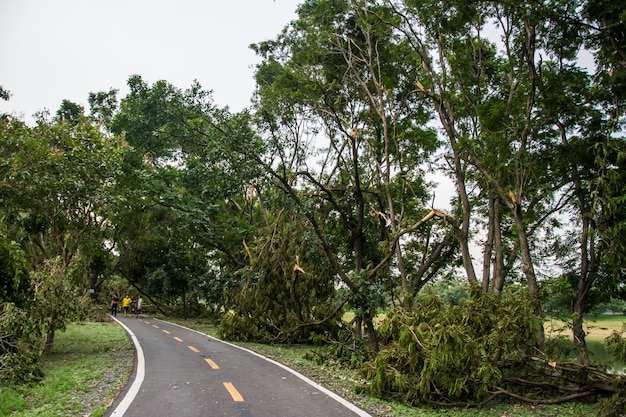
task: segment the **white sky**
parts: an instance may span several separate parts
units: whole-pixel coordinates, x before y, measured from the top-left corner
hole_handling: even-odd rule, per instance
[[[0,0],[0,85],[13,94],[8,102],[0,100],[0,113],[9,112],[30,122],[32,114],[45,108],[54,114],[64,98],[88,108],[87,99],[89,92],[107,91],[111,88],[119,89],[118,100],[128,93],[126,82],[131,74],[139,74],[149,84],[162,79],[181,89],[187,89],[196,78],[205,90],[213,90],[214,103],[220,107],[229,106],[234,113],[248,106],[254,88],[253,69],[259,59],[248,45],[275,38],[288,23],[296,18],[296,8],[303,0],[22,0]]]
[[[119,89],[118,100],[128,93],[126,82],[131,75],[138,74],[149,84],[162,79],[181,89],[187,89],[196,78],[205,90],[212,90],[215,104],[235,112],[247,107],[254,89],[253,70],[259,59],[248,45],[266,40],[274,39],[288,23],[296,18],[295,8],[305,0],[0,0],[0,85],[12,94],[9,101],[0,100],[0,113],[8,112],[32,123],[34,113],[47,108],[54,115],[64,98],[79,104],[88,111],[88,92],[107,91],[111,88]],[[439,207],[448,205],[449,193],[439,190],[436,203]]]

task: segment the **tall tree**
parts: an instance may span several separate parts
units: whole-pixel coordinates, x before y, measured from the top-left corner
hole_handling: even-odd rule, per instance
[[[412,248],[419,229],[435,212],[424,209],[428,186],[419,167],[436,147],[436,138],[433,130],[426,126],[428,114],[423,111],[422,98],[412,94],[416,68],[406,60],[414,54],[407,43],[396,42],[393,31],[351,3],[343,1],[307,1],[298,8],[299,17],[277,39],[253,46],[264,59],[257,69],[256,120],[269,149],[265,157],[250,156],[270,173],[276,186],[289,196],[310,223],[327,258],[344,285],[352,292],[354,305],[365,323],[372,350],[378,349],[373,320],[380,299],[377,295],[387,282],[403,283],[405,291],[420,287],[409,283],[404,252]],[[438,241],[433,248],[421,247],[426,251],[442,249]],[[314,141],[322,141],[322,148],[316,150]],[[448,242],[443,235],[437,238],[444,245]],[[429,267],[441,266],[430,261]],[[318,170],[310,168],[315,162]]]
[[[228,141],[240,139],[228,131],[242,125],[248,137],[247,119],[243,115],[240,123],[226,110],[214,106],[209,92],[196,83],[186,90],[182,90],[162,80],[150,85],[139,76],[131,76],[128,81],[130,92],[120,103],[120,109],[111,120],[109,127],[112,132],[124,137],[130,148],[118,183],[125,193],[116,203],[114,217],[118,232],[115,244],[120,254],[118,268],[135,285],[158,290],[157,296],[167,296],[165,289],[173,283],[166,280],[163,272],[174,266],[164,254],[175,253],[187,246],[185,257],[191,261],[197,276],[211,277],[212,281],[198,286],[190,285],[191,273],[178,280],[178,296],[186,298],[190,289],[223,284],[226,280],[216,279],[215,271],[234,271],[246,265],[242,244],[254,228],[246,213],[245,192],[249,183],[257,176],[258,170],[246,163],[240,155],[228,152]],[[198,270],[198,256],[204,261],[202,271]]]
[[[537,259],[533,254],[532,234],[537,232],[541,223],[562,207],[554,195],[565,185],[554,180],[549,157],[559,137],[540,113],[545,73],[551,64],[544,62],[544,55],[556,62],[576,59],[572,54],[580,44],[572,30],[565,32],[564,41],[570,43],[558,49],[550,43],[551,38],[541,17],[547,15],[543,4],[535,3],[526,5],[489,2],[444,4],[434,1],[429,5],[387,1],[401,21],[387,20],[412,46],[418,55],[422,70],[416,81],[420,93],[430,99],[448,140],[449,158],[462,209],[461,247],[468,278],[473,283],[476,279],[466,241],[469,237],[469,220],[478,207],[468,191],[473,183],[478,189],[480,198],[488,198],[488,224],[482,277],[486,290],[490,264],[495,264],[493,282],[500,291],[505,273],[512,269],[505,267],[503,255],[506,229],[515,230],[516,238],[511,247],[518,254],[528,289],[537,301],[536,313],[540,314],[538,278],[536,273]],[[563,4],[561,10],[550,11],[568,12],[570,4]],[[506,217],[500,207],[507,207]]]
[[[13,221],[12,225],[21,227],[19,236],[27,234],[32,258],[35,263],[39,260],[60,255],[66,264],[75,255],[83,239],[90,233],[104,228],[104,220],[102,216],[119,159],[120,149],[117,142],[102,135],[85,119],[74,125],[63,123],[44,123],[31,128],[18,120],[12,119],[3,126],[3,195],[6,209]]]
[[[0,125],[0,148],[2,152],[0,199],[2,205],[0,218],[3,222],[3,229],[10,233],[11,238],[28,256],[28,269],[35,288],[41,283],[62,280],[70,291],[77,289],[79,295],[85,295],[90,284],[85,278],[89,275],[90,267],[89,251],[94,247],[103,247],[108,231],[106,212],[110,192],[118,166],[121,149],[115,140],[104,136],[86,118],[82,117],[70,122],[60,121],[42,122],[31,128],[18,119],[9,118]],[[74,310],[66,305],[73,300],[68,296],[59,299],[48,308],[41,304],[35,303],[32,308],[38,322],[45,326],[50,342],[46,349],[51,349],[55,330],[63,327],[63,323],[71,317]],[[76,269],[80,264],[85,268],[79,274]]]
[[[483,262],[483,289],[488,290],[491,284],[500,292],[505,279],[519,262],[529,291],[536,301],[535,313],[541,315],[538,267],[545,269],[547,257],[537,249],[549,247],[538,244],[540,235],[546,243],[556,238],[554,226],[564,227],[557,215],[568,207],[575,214],[574,223],[580,225],[577,268],[580,279],[573,309],[578,317],[574,324],[575,341],[583,347],[582,316],[587,295],[597,275],[600,260],[594,228],[594,178],[601,168],[588,155],[607,135],[612,111],[599,100],[598,91],[608,92],[606,86],[592,84],[590,70],[580,54],[584,39],[588,39],[590,22],[580,22],[580,2],[501,3],[488,1],[454,3],[386,1],[400,21],[390,19],[375,10],[370,11],[398,30],[418,54],[423,70],[416,82],[420,94],[430,98],[448,141],[448,154],[462,209],[461,247],[469,282],[476,281],[472,263],[465,249],[469,220],[475,214],[483,213],[487,220]],[[608,40],[620,39],[619,29],[603,20],[597,27],[605,27],[590,38],[598,45],[611,46],[610,51],[619,57],[619,44]],[[589,16],[599,13],[594,2],[589,2],[586,9]]]

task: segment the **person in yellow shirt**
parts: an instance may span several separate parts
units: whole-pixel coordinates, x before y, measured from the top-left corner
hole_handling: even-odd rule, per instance
[[[128,317],[128,316],[130,313],[130,307],[132,300],[127,294],[124,299],[122,301],[123,313],[124,311],[124,317]]]

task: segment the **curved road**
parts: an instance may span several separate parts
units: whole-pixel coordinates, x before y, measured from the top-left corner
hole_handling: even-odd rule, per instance
[[[119,316],[115,319],[125,328],[135,345],[136,352],[134,373],[129,384],[119,396],[105,415],[111,417],[140,417],[147,416],[206,417],[210,416],[273,417],[353,416],[370,417],[367,413],[301,375],[277,363],[250,351],[183,327],[151,318],[125,318]]]

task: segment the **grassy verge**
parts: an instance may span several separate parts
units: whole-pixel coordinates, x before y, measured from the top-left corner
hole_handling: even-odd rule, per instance
[[[88,416],[97,417],[102,416],[119,391],[127,381],[131,372],[134,354],[132,346],[122,327],[112,323],[98,323],[89,322],[70,325],[66,331],[57,333],[55,343],[54,353],[42,359],[46,377],[41,383],[23,386],[0,386],[0,416],[30,417],[35,416]]]
[[[312,358],[323,352],[321,347],[310,346],[268,345],[252,343],[237,343],[237,345],[244,347],[292,368],[317,383],[335,392],[375,417],[441,417],[445,416],[476,417],[573,417],[594,415],[591,404],[583,403],[572,403],[546,406],[500,402],[493,402],[482,408],[434,408],[425,406],[411,407],[396,402],[380,400],[356,393],[355,388],[364,382],[358,375],[357,371],[347,368],[336,362],[328,361],[322,365],[317,364]],[[169,318],[168,321],[193,329],[212,336],[216,336],[216,327],[209,322],[197,319],[182,320]]]

